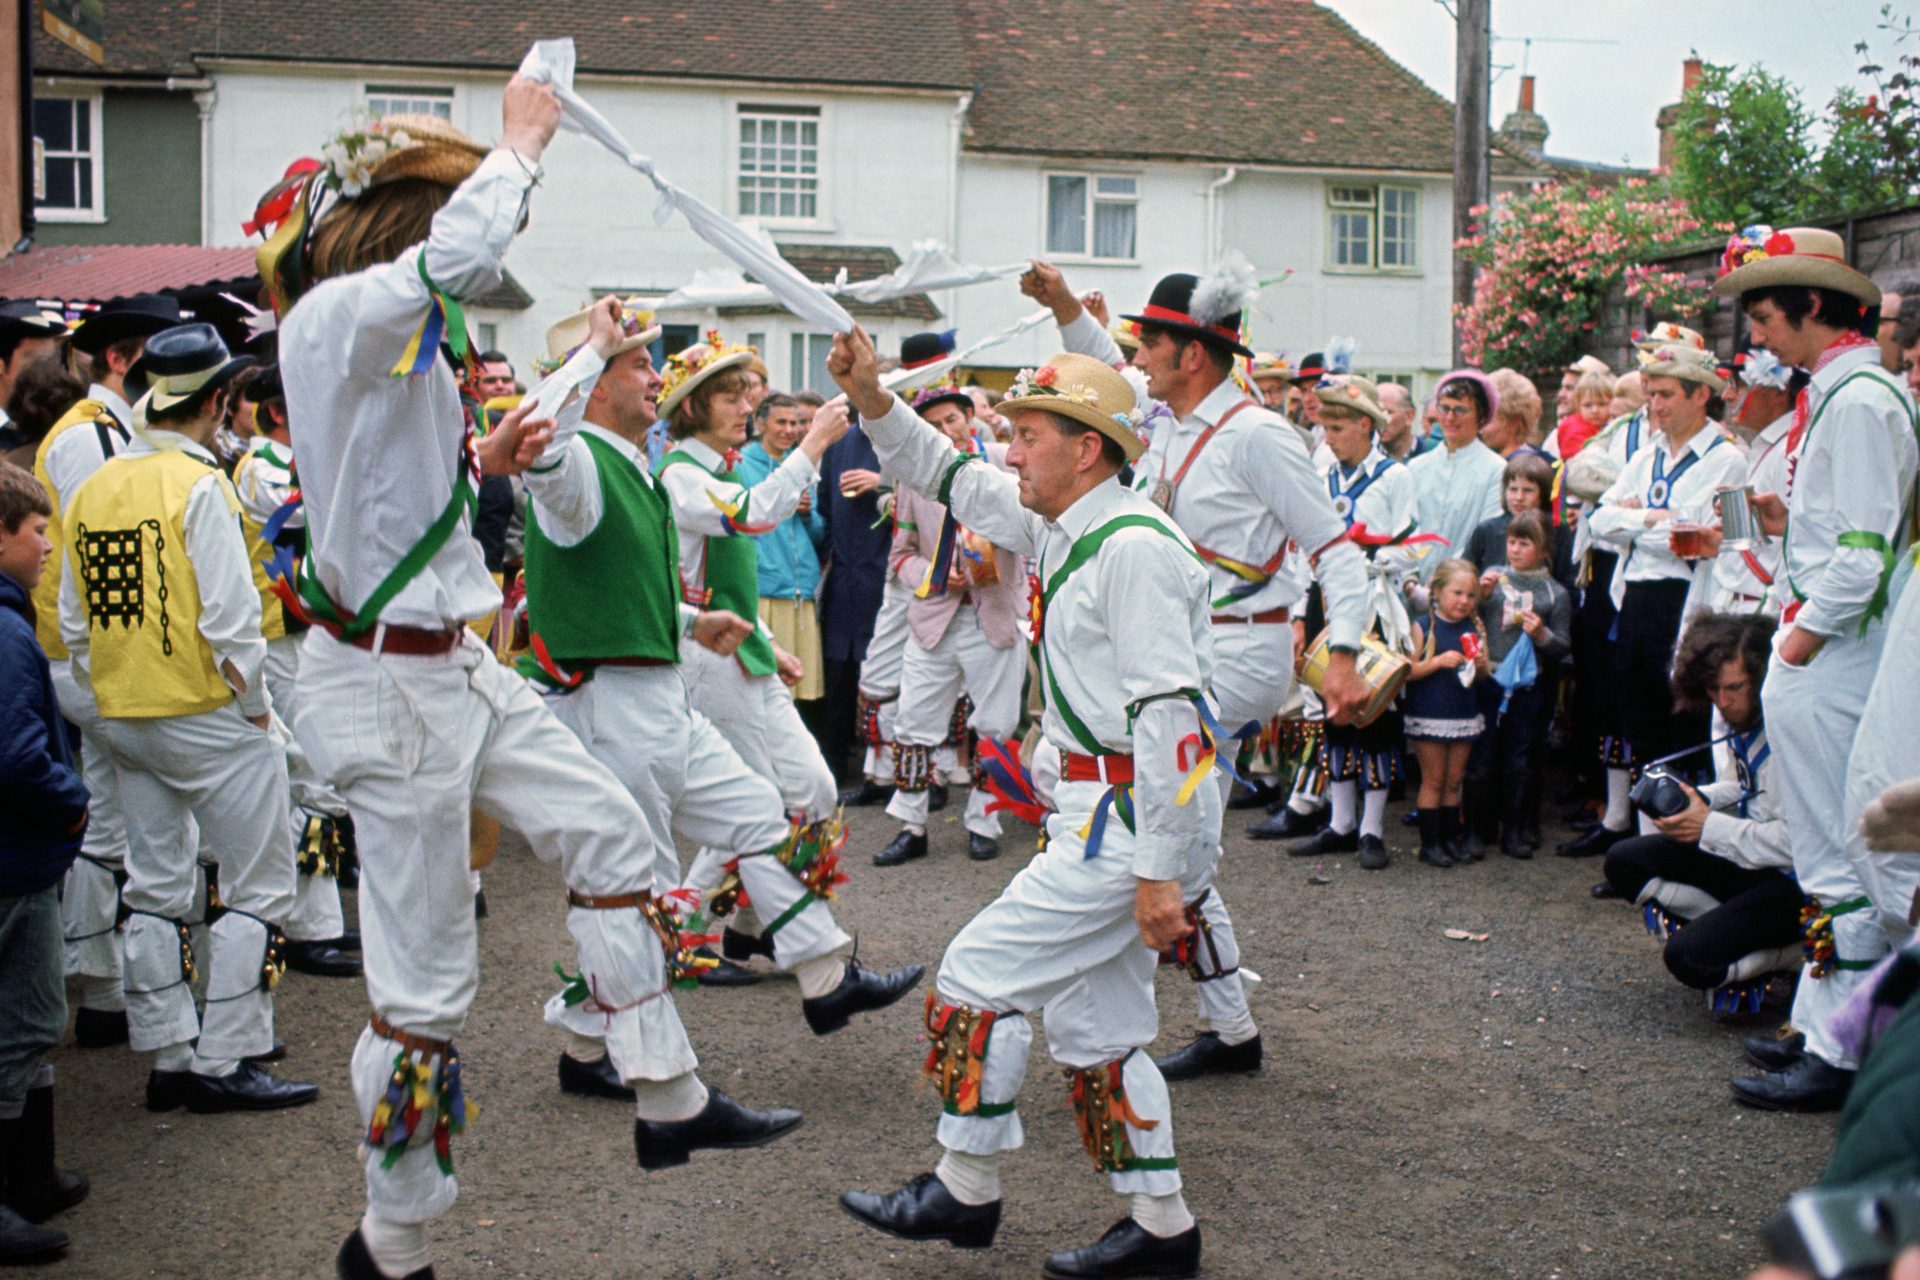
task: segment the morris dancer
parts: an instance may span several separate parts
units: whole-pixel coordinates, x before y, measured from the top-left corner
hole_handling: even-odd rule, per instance
[[[549,356],[564,363],[555,378],[582,390],[541,461],[527,472],[526,583],[533,659],[522,668],[551,691],[554,713],[620,780],[646,814],[651,833],[650,888],[657,899],[669,895],[680,875],[671,832],[727,854],[727,865],[766,926],[754,943],[799,977],[804,1017],[817,1035],[841,1029],[853,1014],[891,1004],[919,980],[924,967],[915,964],[886,975],[870,973],[840,955],[849,940],[826,904],[839,880],[835,820],[789,823],[779,794],[766,774],[754,774],[706,716],[691,708],[678,668],[684,641],[725,656],[755,630],[747,618],[724,609],[696,610],[678,600],[678,536],[663,484],[648,473],[643,454],[660,384],[647,347],[661,334],[650,318],[608,298],[549,330]],[[606,1056],[607,1009],[597,993],[578,981],[547,1003],[547,1021],[572,1033],[571,1049],[560,1060],[560,1087],[572,1092],[632,1098],[632,1079],[618,1076]],[[664,1015],[642,1026],[641,1056],[662,1065],[693,1054],[677,1018]]]
[[[1141,314],[1121,317],[1140,326],[1141,344],[1132,363],[1146,374],[1150,394],[1167,405],[1176,420],[1159,424],[1139,467],[1153,504],[1173,517],[1205,563],[1213,587],[1211,619],[1217,663],[1212,689],[1229,728],[1264,725],[1282,709],[1294,682],[1292,612],[1302,599],[1300,577],[1282,571],[1296,543],[1323,587],[1333,652],[1325,686],[1329,722],[1345,723],[1364,699],[1365,688],[1354,667],[1368,597],[1363,555],[1351,542],[1295,431],[1276,413],[1246,400],[1230,376],[1235,355],[1251,355],[1239,338],[1241,308],[1252,296],[1250,282],[1219,272],[1205,280],[1183,273],[1162,278]],[[1232,923],[1217,887],[1193,904],[1202,918],[1191,970],[1206,1031],[1158,1064],[1169,1080],[1259,1069],[1263,1050],[1248,1004]],[[1117,364],[1118,349],[1053,267],[1037,262],[1022,286],[1055,312],[1066,347]],[[1223,769],[1219,781],[1223,804],[1234,779]]]
[[[281,368],[290,416],[299,426],[308,551],[298,569],[302,604],[318,620],[303,639],[298,735],[310,758],[352,807],[364,865],[359,902],[372,1016],[353,1053],[352,1076],[361,1121],[368,1209],[335,1260],[349,1280],[431,1274],[426,1224],[449,1211],[457,1195],[449,1141],[469,1119],[453,1037],[461,1030],[478,981],[477,929],[469,886],[469,813],[473,807],[524,833],[538,855],[560,861],[583,980],[608,1009],[606,1035],[616,1070],[636,1087],[635,1149],[645,1166],[673,1163],[694,1149],[769,1142],[800,1122],[795,1111],[751,1112],[701,1083],[691,1054],[652,1058],[647,1028],[673,1018],[668,948],[679,958],[678,928],[652,896],[655,834],[628,792],[465,625],[502,604],[470,527],[479,473],[523,471],[544,447],[546,427],[518,408],[476,445],[440,337],[462,358],[470,349],[460,302],[496,285],[561,111],[551,89],[514,76],[504,90],[502,144],[490,151],[433,117],[393,116],[328,145],[328,165],[299,165],[255,215],[272,230],[260,266],[282,307]]]
[[[1135,397],[1126,379],[1098,359],[1066,353],[1020,378],[1001,409],[1015,424],[1009,459],[1019,480],[959,453],[948,439],[880,385],[871,341],[859,329],[836,337],[829,364],[888,470],[923,495],[945,495],[956,520],[1034,559],[1042,588],[1035,639],[1046,697],[1043,733],[1065,758],[1046,848],[949,945],[928,1003],[929,1068],[943,1096],[938,1167],[888,1194],[848,1191],[841,1203],[856,1218],[890,1234],[978,1249],[992,1244],[1001,1212],[1000,1157],[1024,1142],[1015,1100],[1027,1068],[1031,1010],[1042,1010],[1052,1056],[1066,1067],[1084,1146],[1133,1210],[1094,1244],[1053,1254],[1044,1268],[1050,1277],[1193,1276],[1200,1261],[1201,1235],[1182,1197],[1167,1087],[1144,1047],[1155,1037],[1154,954],[1191,935],[1194,915],[1185,905],[1206,893],[1218,858],[1222,799],[1204,777],[1217,742],[1205,692],[1214,677],[1207,569],[1171,519],[1118,481],[1118,472],[1140,456]]]

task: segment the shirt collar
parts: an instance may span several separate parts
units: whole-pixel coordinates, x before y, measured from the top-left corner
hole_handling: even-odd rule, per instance
[[[1690,453],[1697,457],[1704,455],[1722,435],[1723,429],[1717,421],[1710,418],[1689,440],[1683,453]],[[1661,451],[1671,458],[1673,455],[1669,447],[1670,441],[1663,433],[1659,445]]]
[[[1082,536],[1123,500],[1126,491],[1115,474],[1078,499],[1052,523],[1071,540],[1076,540]]]
[[[608,429],[592,422],[583,420],[578,427],[578,433],[593,435],[617,450],[644,473],[648,471],[648,467],[644,448],[636,445],[623,437]],[[681,443],[693,443],[689,441]]]
[[[123,427],[131,428],[132,410],[128,402],[120,395],[103,385],[96,382],[89,387],[88,397],[101,403],[113,414]]]
[[[699,439],[689,436],[672,443],[672,449],[684,453],[709,469],[717,472],[725,469],[725,460],[723,455]]]
[[[1244,394],[1231,378],[1226,378],[1198,404],[1189,416],[1208,425],[1215,425],[1237,403],[1246,398]]]
[[[216,468],[219,464],[210,451],[181,433],[149,425],[144,438],[136,434],[125,451],[130,455],[150,454],[168,450],[178,451]]]
[[[1754,442],[1770,445],[1782,437],[1790,430],[1795,415],[1791,410],[1777,418],[1757,433]]]
[[[1857,347],[1841,350],[1826,364],[1811,375],[1810,384],[1815,390],[1823,394],[1829,391],[1844,377],[1866,364],[1878,364],[1879,352],[1877,344],[1867,343]]]

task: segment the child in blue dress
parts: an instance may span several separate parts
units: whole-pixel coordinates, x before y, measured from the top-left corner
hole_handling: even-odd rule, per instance
[[[1459,833],[1462,786],[1473,743],[1485,727],[1473,683],[1489,674],[1484,634],[1476,612],[1479,601],[1479,575],[1474,565],[1463,559],[1448,559],[1437,568],[1431,584],[1431,611],[1412,628],[1414,654],[1404,701],[1406,732],[1420,767],[1418,809],[1421,838],[1420,861],[1444,869],[1461,860],[1456,840]]]

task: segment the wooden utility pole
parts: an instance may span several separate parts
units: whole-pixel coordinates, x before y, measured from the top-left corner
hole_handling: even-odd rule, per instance
[[[1456,0],[1456,84],[1453,225],[1456,242],[1473,231],[1472,208],[1490,202],[1488,125],[1490,108],[1490,0]],[[1456,251],[1453,260],[1453,302],[1460,307],[1472,304],[1475,267]],[[1461,357],[1457,323],[1453,329],[1453,361],[1458,366]]]

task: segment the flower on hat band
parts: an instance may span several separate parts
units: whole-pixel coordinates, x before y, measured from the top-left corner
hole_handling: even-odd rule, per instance
[[[1776,232],[1768,224],[1752,224],[1735,233],[1730,238],[1722,256],[1720,272],[1723,276],[1741,267],[1777,254],[1791,254],[1794,248],[1791,237]]]
[[[421,145],[403,129],[396,129],[389,133],[382,121],[375,120],[349,128],[324,145],[321,154],[327,185],[337,190],[344,199],[356,198],[371,185],[374,171],[391,153]]]

